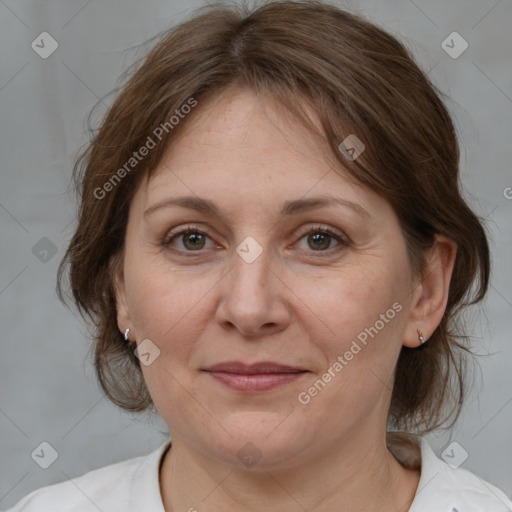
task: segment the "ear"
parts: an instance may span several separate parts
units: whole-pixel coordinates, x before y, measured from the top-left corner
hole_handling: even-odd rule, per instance
[[[410,348],[421,346],[417,330],[420,330],[426,342],[440,323],[445,311],[448,299],[450,283],[456,256],[457,246],[454,241],[440,234],[436,234],[434,243],[426,256],[426,266],[423,279],[417,285],[413,292],[414,299],[411,305],[411,312],[404,336],[403,345]]]
[[[119,255],[113,263],[112,267],[113,277],[113,283],[116,307],[117,323],[119,329],[123,335],[128,327],[133,331],[126,295],[122,259],[122,255]],[[133,339],[133,334],[129,337]]]

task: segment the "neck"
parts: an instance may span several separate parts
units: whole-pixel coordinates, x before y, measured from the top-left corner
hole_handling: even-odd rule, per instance
[[[403,468],[387,448],[385,438],[363,443],[360,434],[340,442],[337,450],[330,448],[314,457],[306,457],[301,464],[295,464],[288,468],[253,470],[244,470],[226,465],[196,450],[179,438],[173,437],[173,443],[162,464],[160,477],[163,502],[166,512],[182,510],[226,510],[233,507],[241,512],[264,509],[271,512],[295,512],[300,509],[318,512],[351,512],[355,510],[401,512],[406,512],[413,501],[420,475],[419,470]]]

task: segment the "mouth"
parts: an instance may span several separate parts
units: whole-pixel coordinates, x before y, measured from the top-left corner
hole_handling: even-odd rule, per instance
[[[235,361],[231,361],[214,365],[203,370],[220,383],[238,391],[253,392],[260,392],[274,389],[288,383],[293,382],[301,378],[307,371],[301,368],[279,364],[274,362],[261,362],[249,365]]]

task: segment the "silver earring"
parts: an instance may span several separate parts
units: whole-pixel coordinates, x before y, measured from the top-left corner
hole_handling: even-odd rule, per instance
[[[128,337],[130,329],[131,328],[127,328],[125,331],[124,335],[125,341],[129,342],[129,338]]]
[[[418,338],[421,344],[425,343],[426,341],[426,339],[424,337],[422,332],[418,329],[417,328]]]

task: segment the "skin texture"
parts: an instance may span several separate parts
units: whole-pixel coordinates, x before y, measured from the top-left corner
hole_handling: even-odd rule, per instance
[[[200,104],[149,180],[141,183],[131,204],[122,270],[116,281],[119,331],[129,328],[132,343],[148,339],[160,349],[160,356],[143,369],[144,377],[158,411],[169,426],[173,444],[161,467],[160,484],[165,510],[235,510],[318,511],[407,511],[416,490],[420,473],[404,469],[386,448],[386,428],[395,365],[402,346],[419,346],[417,328],[428,338],[443,316],[456,249],[454,243],[439,235],[428,256],[428,269],[422,283],[411,274],[405,242],[393,209],[383,198],[351,181],[342,166],[329,158],[326,147],[267,97],[258,97],[246,90],[235,90],[217,100]],[[307,370],[298,380],[265,392],[249,393],[230,389],[202,370],[213,364],[232,360],[247,362],[273,361]],[[397,302],[401,308],[307,405],[299,402],[297,396],[311,387],[349,348],[363,330],[374,325]],[[322,195],[337,196],[362,206],[368,213],[366,217],[347,207],[332,205],[282,218],[280,212],[283,202]],[[162,200],[185,195],[199,196],[218,203],[221,218],[177,206],[160,207],[145,215],[145,211]],[[248,264],[235,250],[250,235],[263,250],[256,260]],[[248,442],[258,463],[248,468],[237,454]],[[208,235],[199,240],[171,234],[190,226]],[[314,237],[309,228],[333,229],[342,239]]]

